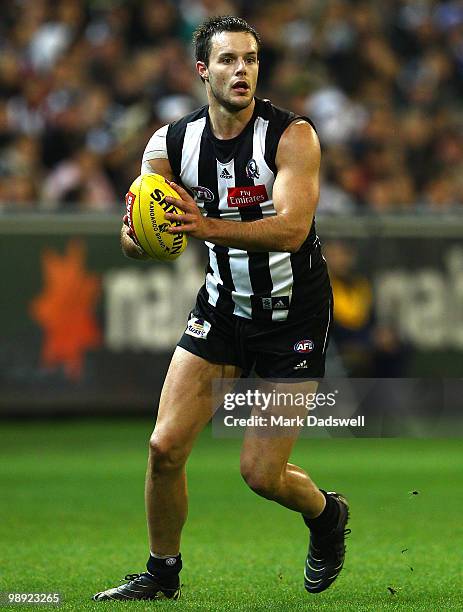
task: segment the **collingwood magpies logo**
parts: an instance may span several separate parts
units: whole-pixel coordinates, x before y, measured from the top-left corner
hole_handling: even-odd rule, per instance
[[[253,158],[248,161],[246,168],[246,174],[248,178],[253,179],[257,179],[261,176],[260,175],[259,169],[256,161]]]

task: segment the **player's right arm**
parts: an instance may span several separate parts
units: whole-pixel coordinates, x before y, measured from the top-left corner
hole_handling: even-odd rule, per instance
[[[142,165],[142,173],[153,172],[162,176],[171,181],[175,179],[168,158],[165,140],[168,125],[156,131],[148,143],[143,156]],[[132,233],[129,227],[127,214],[123,219],[123,224],[121,230],[121,245],[123,253],[128,257],[135,259],[142,260],[150,259],[149,257],[136,242]]]

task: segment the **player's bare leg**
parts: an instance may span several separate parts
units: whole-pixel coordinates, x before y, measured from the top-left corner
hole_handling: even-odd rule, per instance
[[[248,486],[260,495],[311,518],[320,515],[325,506],[325,497],[303,469],[288,462],[290,454],[299,434],[299,427],[284,428],[280,430],[276,427],[269,432],[267,428],[259,428],[253,427],[246,430],[241,453],[241,473]],[[301,416],[308,413],[303,405],[297,408],[274,407],[266,412],[266,416],[270,415],[290,417]],[[263,380],[262,386],[265,391],[275,388],[283,392],[289,393],[296,388],[292,385],[275,385],[269,387]],[[317,382],[303,384],[305,393],[314,393],[317,388]],[[298,384],[297,391],[301,390],[302,386]]]
[[[290,509],[301,513],[311,533],[310,545],[304,572],[304,584],[307,592],[318,593],[329,587],[339,574],[343,566],[345,551],[344,539],[349,530],[344,529],[348,519],[348,508],[346,500],[338,494],[321,491],[302,468],[288,462],[291,452],[299,433],[297,426],[281,432],[270,432],[256,428],[248,429],[242,446],[241,459],[241,473],[247,484],[257,493]],[[305,387],[304,392],[315,392],[317,387],[317,383],[309,383],[309,388]],[[296,416],[297,410],[281,411],[285,416]]]
[[[156,425],[150,440],[148,466],[146,479],[145,496],[150,548],[153,553],[164,556],[175,556],[179,552],[181,531],[187,517],[187,493],[185,465],[196,438],[212,416],[212,379],[233,378],[240,375],[240,370],[234,366],[212,364],[177,346],[166,377],[161,396]]]
[[[148,572],[126,575],[127,583],[95,595],[93,599],[97,601],[139,599],[178,599],[180,592],[179,574],[182,564],[179,552],[181,532],[187,516],[187,493],[185,465],[196,438],[212,416],[212,380],[224,378],[231,379],[240,375],[241,371],[237,367],[212,364],[177,346],[171,362],[162,391],[156,424],[150,440],[148,466],[146,477],[145,498],[151,556],[147,565]]]
[[[288,462],[289,456],[297,438],[270,438],[264,439],[253,436],[246,436],[242,449],[241,462],[241,472],[244,479],[250,488],[260,495],[293,510],[312,518],[320,515],[325,506],[325,497],[302,468]]]
[[[241,474],[248,485],[260,495],[277,502],[286,507],[310,517],[316,517],[323,511],[325,504],[325,498],[318,488],[303,469],[288,462],[293,447],[299,435],[300,427],[277,428],[269,429],[265,427],[251,427],[246,430],[241,452]],[[302,391],[307,394],[316,392],[317,382],[311,382],[291,384],[272,384],[262,380],[260,390],[268,392],[274,390],[284,393],[294,393]],[[307,415],[306,406],[271,406],[265,411],[265,416],[282,416],[287,418]]]

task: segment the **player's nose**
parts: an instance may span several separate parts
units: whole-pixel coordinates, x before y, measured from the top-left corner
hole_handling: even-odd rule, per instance
[[[244,59],[245,58],[239,58],[237,64],[235,72],[235,74],[239,75],[242,74],[246,74],[246,63]]]

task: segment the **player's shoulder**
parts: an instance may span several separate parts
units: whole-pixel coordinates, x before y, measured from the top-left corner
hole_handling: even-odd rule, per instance
[[[197,121],[201,121],[205,127],[208,105],[205,105],[169,124],[166,133],[166,148],[168,157],[174,176],[179,177],[181,172],[181,168],[182,152],[185,145],[190,146],[188,139],[186,137],[188,124],[193,124]]]
[[[208,109],[208,105],[204,105],[173,122],[167,126],[167,131],[169,135],[174,134],[185,129],[188,124],[194,122],[198,120],[206,117]]]
[[[197,109],[173,122],[164,125],[156,130],[151,137],[150,144],[151,141],[156,142],[161,139],[171,138],[181,134],[185,131],[187,124],[193,122],[199,118],[206,116],[208,106],[206,105]]]
[[[308,123],[316,133],[316,128],[312,120],[308,117],[304,115],[300,115],[292,111],[273,104],[269,99],[260,99],[256,97],[257,115],[268,121],[273,128],[281,133],[285,131],[288,126],[298,121]]]

